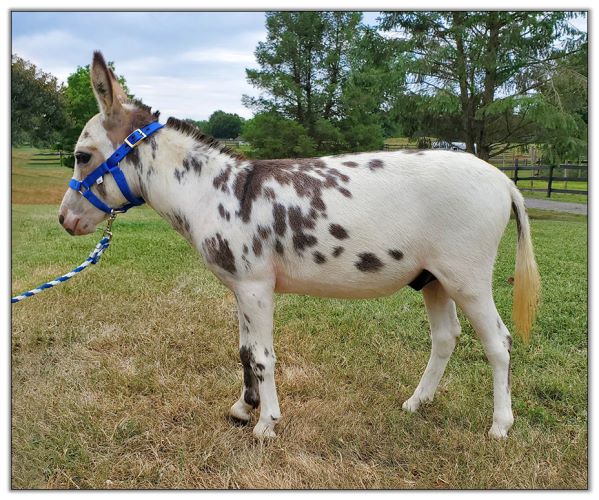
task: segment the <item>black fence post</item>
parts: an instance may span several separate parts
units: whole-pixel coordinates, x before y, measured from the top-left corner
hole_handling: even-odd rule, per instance
[[[517,185],[518,179],[518,172],[519,162],[517,158],[515,160],[514,168],[514,172],[513,181],[515,185]]]
[[[554,165],[550,165],[549,170],[549,174],[547,192],[547,197],[549,197],[551,196],[552,184],[553,177]]]

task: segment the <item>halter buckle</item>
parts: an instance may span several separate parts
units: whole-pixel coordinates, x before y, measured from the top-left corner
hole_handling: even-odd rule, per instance
[[[131,133],[124,141],[131,149],[135,148],[139,142],[140,142],[148,136],[140,129],[137,129]],[[139,136],[136,135],[139,134]],[[130,142],[133,141],[135,142]]]

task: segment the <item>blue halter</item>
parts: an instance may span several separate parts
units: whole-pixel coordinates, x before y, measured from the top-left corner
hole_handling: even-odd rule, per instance
[[[125,139],[123,144],[119,146],[109,158],[95,169],[81,181],[73,178],[69,181],[69,187],[77,191],[93,205],[100,210],[108,214],[115,212],[125,212],[132,207],[143,204],[144,200],[133,195],[128,185],[124,174],[118,165],[139,143],[164,126],[158,122],[152,122],[144,127],[133,132]],[[112,209],[92,192],[91,187],[96,183],[101,183],[104,175],[111,173],[121,192],[129,203],[117,209]]]

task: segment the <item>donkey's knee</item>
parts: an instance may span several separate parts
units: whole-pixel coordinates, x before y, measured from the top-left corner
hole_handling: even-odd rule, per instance
[[[432,349],[435,355],[439,356],[441,358],[449,358],[453,352],[461,332],[461,327],[456,317],[454,322],[453,320],[445,327],[431,332],[431,336],[433,340],[432,345]]]

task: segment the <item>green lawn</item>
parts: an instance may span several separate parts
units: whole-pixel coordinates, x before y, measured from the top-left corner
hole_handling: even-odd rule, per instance
[[[231,427],[225,413],[240,394],[242,371],[238,356],[235,299],[202,264],[194,250],[147,206],[119,217],[114,226],[115,240],[100,262],[66,284],[12,306],[12,488],[587,488],[587,327],[587,217],[531,211],[533,237],[543,282],[543,304],[528,347],[515,338],[512,365],[515,423],[509,439],[499,443],[486,437],[492,414],[492,376],[479,341],[462,317],[463,333],[434,402],[413,415],[401,411],[401,403],[411,395],[426,364],[430,348],[427,321],[421,294],[406,288],[392,297],[363,301],[319,299],[301,296],[277,296],[275,322],[276,374],[283,418],[276,441],[263,445],[253,439],[250,428]],[[12,205],[12,293],[19,293],[73,268],[87,256],[101,234],[71,238],[57,223],[57,204]],[[516,231],[512,220],[501,244],[495,275],[495,296],[500,313],[510,328],[512,288],[507,279],[513,275]]]

